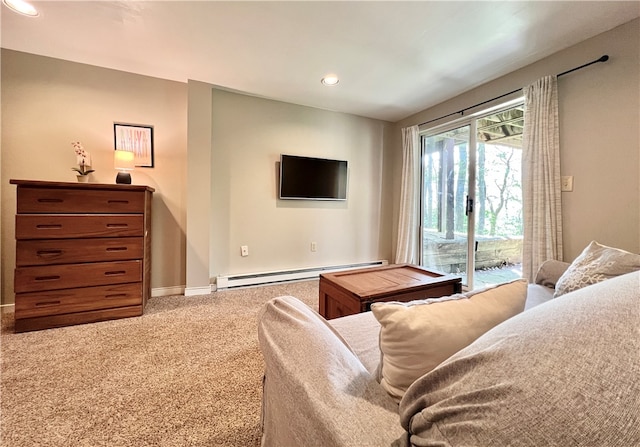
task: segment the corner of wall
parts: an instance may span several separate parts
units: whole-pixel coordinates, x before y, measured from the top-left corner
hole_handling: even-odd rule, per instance
[[[186,211],[187,217],[186,240],[186,285],[185,294],[210,288],[209,282],[210,223],[211,190],[212,98],[212,86],[201,82],[188,80],[187,153],[187,198]]]

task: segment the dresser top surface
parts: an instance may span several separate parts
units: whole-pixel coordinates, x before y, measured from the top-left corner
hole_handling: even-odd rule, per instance
[[[146,191],[155,192],[154,188],[144,185],[105,184],[101,183],[84,183],[62,182],[31,180],[10,179],[9,183],[19,186],[38,188],[54,188],[77,189],[85,190],[89,189],[100,190],[116,190],[139,191]]]

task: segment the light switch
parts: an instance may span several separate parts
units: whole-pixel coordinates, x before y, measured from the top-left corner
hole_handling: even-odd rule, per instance
[[[561,179],[561,191],[565,192],[569,192],[573,191],[573,176],[562,176]]]

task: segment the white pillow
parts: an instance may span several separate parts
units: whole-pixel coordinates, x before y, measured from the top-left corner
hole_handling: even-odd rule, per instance
[[[379,342],[381,353],[381,360],[379,370],[379,380],[384,389],[399,402],[409,386],[420,377],[432,370],[449,357],[471,343],[480,336],[503,321],[523,311],[527,294],[527,280],[520,279],[511,282],[464,294],[458,294],[447,297],[415,301],[406,303],[392,302],[373,303],[371,308],[374,315],[381,325]]]
[[[640,255],[631,253],[621,249],[609,247],[592,241],[574,261],[561,276],[556,285],[554,297],[558,297],[562,295],[595,283],[611,278],[635,271],[640,270]]]

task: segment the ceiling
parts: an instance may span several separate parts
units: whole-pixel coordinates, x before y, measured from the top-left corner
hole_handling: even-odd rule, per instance
[[[1,6],[1,47],[176,81],[196,80],[262,97],[395,122],[406,117],[640,16],[640,2],[598,1],[594,2],[574,1],[441,1],[376,1],[227,2],[217,1],[51,1],[31,1],[41,11],[37,18],[22,17]],[[340,76],[339,84],[332,87],[323,86],[319,80],[328,72]]]

